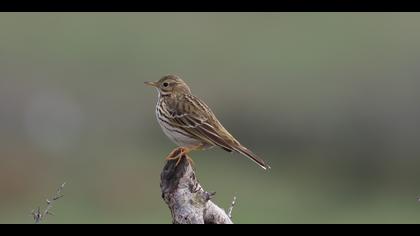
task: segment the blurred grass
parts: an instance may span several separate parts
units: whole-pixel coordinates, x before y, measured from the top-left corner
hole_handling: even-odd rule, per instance
[[[64,192],[65,196],[52,210],[57,215],[48,219],[46,223],[170,223],[170,214],[160,197],[159,176],[166,155],[174,146],[162,133],[154,117],[156,92],[143,86],[144,81],[157,79],[168,73],[179,74],[191,85],[193,92],[209,104],[222,122],[241,142],[269,161],[273,169],[266,173],[240,155],[216,150],[193,153],[201,182],[208,191],[217,191],[215,202],[227,209],[234,195],[239,198],[233,213],[236,223],[416,223],[420,216],[420,206],[416,201],[420,186],[418,141],[420,137],[419,81],[420,37],[418,13],[0,13],[0,191],[0,223],[31,223],[30,211],[39,205],[63,182],[67,182]],[[80,117],[77,123],[70,117]]]

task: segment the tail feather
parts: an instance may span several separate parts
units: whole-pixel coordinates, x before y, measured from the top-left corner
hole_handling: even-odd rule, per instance
[[[259,157],[250,150],[245,147],[241,145],[239,145],[235,147],[232,148],[236,151],[247,157],[257,164],[262,168],[265,170],[270,169],[272,168],[263,160],[263,159]]]

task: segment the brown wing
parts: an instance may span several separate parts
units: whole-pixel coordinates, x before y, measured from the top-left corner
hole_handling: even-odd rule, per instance
[[[182,97],[183,101],[172,105],[174,105],[171,115],[175,125],[192,135],[200,138],[210,144],[216,146],[218,146],[223,149],[230,152],[234,150],[246,156],[265,169],[269,167],[264,161],[242,145],[223,127],[209,107],[197,97],[189,94]]]
[[[179,101],[171,107],[169,107],[170,114],[174,124],[188,133],[201,139],[214,146],[218,146],[228,151],[232,151],[231,145],[235,144],[236,140],[225,130],[217,120],[210,108],[199,99],[191,95],[185,95],[182,101]]]

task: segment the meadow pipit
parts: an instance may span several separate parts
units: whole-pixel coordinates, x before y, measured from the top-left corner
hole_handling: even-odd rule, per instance
[[[182,79],[175,75],[168,75],[155,82],[145,82],[145,84],[155,87],[159,93],[158,101],[156,107],[156,117],[164,133],[179,147],[172,151],[167,158],[169,160],[176,159],[180,160],[182,156],[193,150],[202,150],[217,146],[229,152],[236,151],[252,160],[264,169],[270,168],[265,161],[258,157],[251,151],[239,143],[221,124],[207,105],[197,97],[191,94],[191,90],[188,86]]]

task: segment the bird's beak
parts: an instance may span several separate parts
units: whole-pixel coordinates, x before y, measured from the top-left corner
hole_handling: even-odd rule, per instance
[[[147,85],[150,86],[157,87],[157,83],[155,82],[143,82]]]

